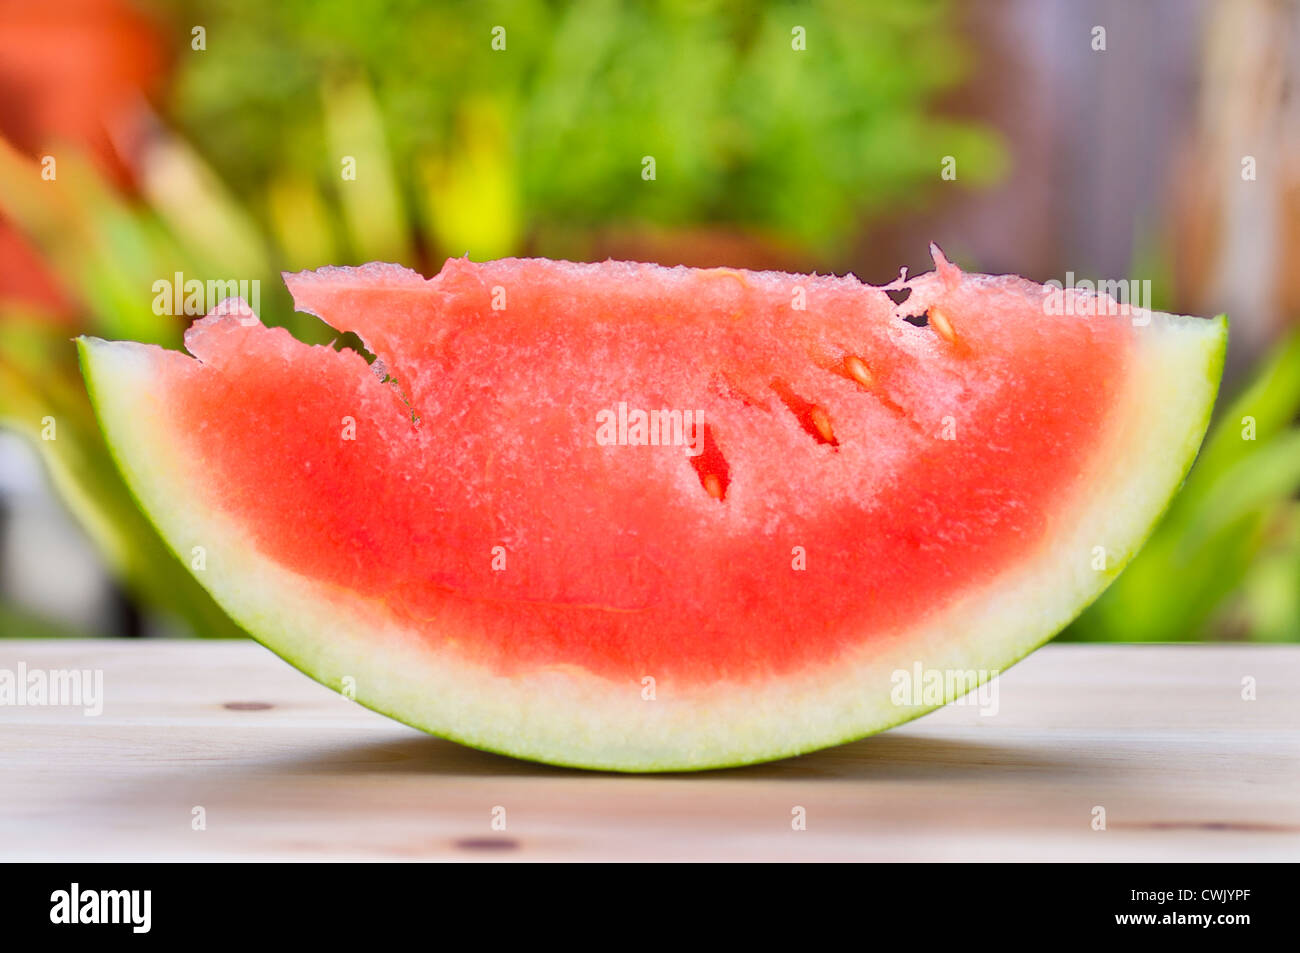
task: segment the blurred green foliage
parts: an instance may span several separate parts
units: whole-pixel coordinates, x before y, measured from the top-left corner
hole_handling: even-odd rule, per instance
[[[1094,641],[1168,641],[1248,638],[1264,641],[1300,641],[1300,427],[1294,422],[1300,411],[1300,333],[1294,333],[1277,348],[1242,393],[1224,403],[1183,488],[1144,547],[1102,597],[1066,631],[1066,638]]]
[[[1187,479],[1145,545],[1105,593],[1062,634],[1066,641],[1214,641],[1219,640],[1300,641],[1300,417],[1300,329],[1282,338],[1237,393],[1220,392],[1213,422]],[[1151,276],[1154,308],[1171,310],[1172,269],[1167,252],[1147,236],[1139,236],[1132,275]]]
[[[756,4],[707,0],[425,3],[402,0],[360,5],[344,0],[284,0],[266,4],[204,0],[185,5],[192,22],[210,24],[206,52],[184,52],[174,103],[182,128],[242,195],[271,187],[282,204],[306,176],[324,196],[336,195],[355,242],[331,235],[352,258],[402,256],[407,250],[399,231],[409,208],[424,246],[439,254],[491,257],[531,250],[554,254],[558,237],[621,221],[682,227],[707,221],[768,229],[813,248],[832,265],[864,216],[907,205],[935,180],[941,155],[960,154],[965,184],[988,182],[1004,167],[1000,140],[984,126],[934,116],[935,95],[955,85],[971,67],[946,2],[894,0]],[[343,155],[358,159],[358,184],[376,175],[387,177],[363,205],[357,189],[336,190]],[[643,157],[654,156],[657,185],[642,180]],[[301,226],[291,208],[280,234]],[[796,50],[795,28],[802,28],[806,50]]]
[[[106,447],[82,384],[68,326],[41,313],[12,307],[0,312],[0,423],[28,437],[41,454],[56,489],[109,564],[139,602],[208,635],[240,635],[240,631],[175,558],[135,504]],[[18,154],[0,137],[0,207],[37,242],[66,287],[76,293],[88,331],[110,338],[128,338],[176,347],[182,327],[175,317],[155,314],[150,306],[152,282],[180,270],[202,275],[206,260],[188,253],[164,225],[157,207],[135,207],[106,186],[90,164],[66,155],[56,187],[35,191],[30,183],[40,180],[34,162]],[[0,619],[16,625],[0,631],[22,634],[48,634],[52,626],[17,625],[24,615],[6,606]],[[45,419],[55,420],[54,439],[42,439]],[[221,201],[221,196],[204,195],[195,201]]]

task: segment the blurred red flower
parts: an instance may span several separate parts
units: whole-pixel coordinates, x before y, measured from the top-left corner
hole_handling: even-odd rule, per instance
[[[141,102],[157,89],[165,72],[165,56],[156,25],[121,0],[0,0],[0,135],[33,159],[69,144],[85,154],[111,183],[128,190],[132,183],[132,150],[145,128]],[[0,303],[39,308],[67,321],[72,315],[73,305],[30,242],[9,222],[0,217]]]

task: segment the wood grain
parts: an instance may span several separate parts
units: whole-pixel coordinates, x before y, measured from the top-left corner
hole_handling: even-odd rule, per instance
[[[628,776],[581,772],[510,760],[433,738],[368,711],[308,680],[256,644],[240,642],[0,641],[0,669],[102,669],[105,705],[97,718],[72,708],[0,707],[0,856],[7,860],[358,860],[362,859],[677,860],[1296,860],[1300,848],[1300,646],[1048,646],[999,678],[997,714],[955,705],[874,738],[779,763],[692,775]],[[806,809],[807,830],[792,830],[794,807]],[[191,829],[194,807],[205,810],[206,830]],[[495,807],[505,808],[506,831],[490,825]],[[1106,809],[1106,830],[1091,827],[1096,806]],[[1257,700],[1242,699],[1245,677],[1255,679]]]

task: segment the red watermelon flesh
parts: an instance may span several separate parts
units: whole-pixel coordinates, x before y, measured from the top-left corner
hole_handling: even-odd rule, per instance
[[[298,307],[359,336],[378,359],[372,368],[356,352],[306,345],[237,308],[197,321],[185,336],[190,356],[140,347],[154,396],[152,424],[185,467],[183,495],[215,524],[238,529],[239,548],[304,585],[321,612],[369,615],[403,650],[517,689],[559,673],[574,680],[576,696],[641,689],[647,679],[707,711],[711,694],[762,693],[906,650],[909,645],[963,645],[954,605],[987,604],[1015,619],[1009,582],[1037,563],[1060,562],[1063,539],[1087,541],[1080,524],[1096,522],[1098,544],[1126,558],[1174,487],[1202,435],[1222,354],[1222,325],[1132,311],[1093,317],[1049,315],[1048,289],[1014,277],[966,276],[936,254],[937,271],[884,289],[845,278],[620,263],[580,264],[542,260],[451,261],[431,280],[394,265],[323,269],[285,277]],[[695,766],[747,753],[687,751],[676,760],[651,738],[647,763],[590,755],[555,754],[433,724],[377,697],[374,705],[438,732],[514,753],[603,767]],[[1141,466],[1140,401],[1190,373],[1178,418],[1148,435],[1177,460]],[[680,414],[682,445],[638,445],[637,413]],[[1097,519],[1100,487],[1118,487],[1127,536]],[[1021,655],[1067,621],[1035,606],[1045,630],[1008,639]],[[1061,581],[1075,611],[1094,595],[1073,571]],[[1177,366],[1159,367],[1152,348],[1186,351]],[[978,648],[990,620],[981,616],[960,653]],[[104,421],[120,458],[128,441]],[[1129,466],[1140,492],[1115,477]],[[240,604],[239,584],[222,601]]]

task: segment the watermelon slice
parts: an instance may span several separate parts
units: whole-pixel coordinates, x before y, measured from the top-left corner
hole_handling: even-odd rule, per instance
[[[151,346],[80,338],[83,368],[105,435],[142,507],[194,574],[248,632],[314,678],[412,726],[477,747],[558,764],[630,771],[696,769],[774,759],[865,736],[921,714],[1013,663],[1061,629],[1115,577],[1153,525],[1194,459],[1215,398],[1225,348],[1226,321],[1163,315],[1066,292],[1066,297],[1020,278],[963,274],[935,250],[936,271],[879,288],[846,278],[636,264],[450,260],[432,280],[388,263],[285,275],[298,308],[359,336],[377,357],[301,343],[230,301],[186,332],[188,355]],[[899,672],[947,673],[942,697],[899,697]]]

